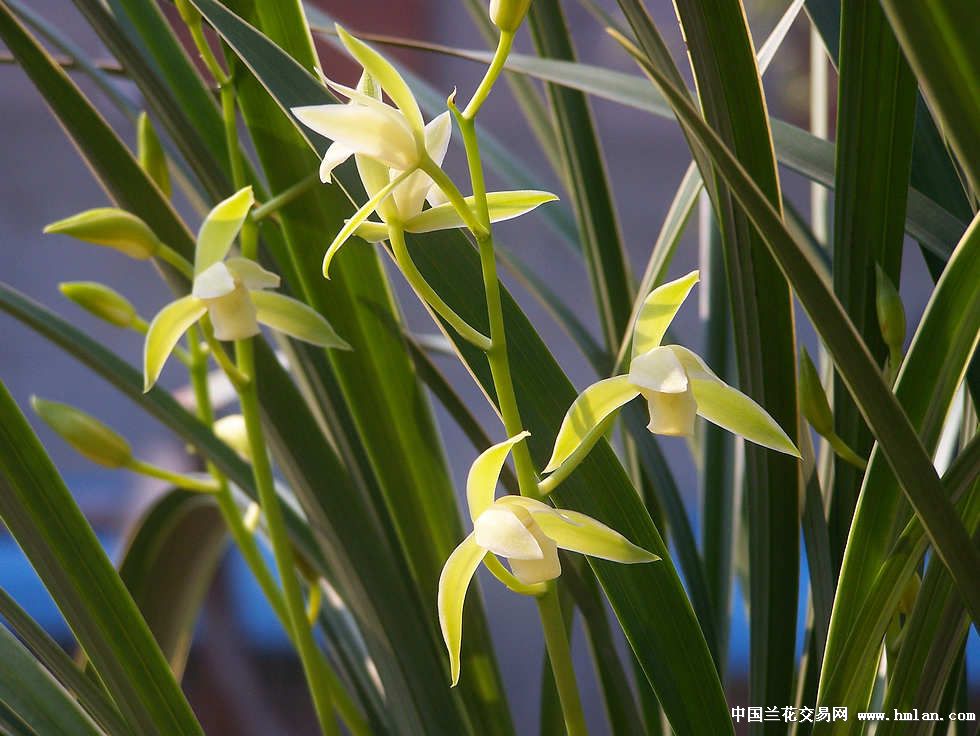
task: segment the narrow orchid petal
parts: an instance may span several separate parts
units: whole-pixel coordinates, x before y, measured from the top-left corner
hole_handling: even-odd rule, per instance
[[[280,284],[280,277],[276,274],[263,268],[260,264],[253,260],[239,257],[227,258],[225,264],[228,270],[237,282],[250,290],[278,288]]]
[[[534,535],[528,528],[534,523],[528,512],[518,508],[505,508],[492,506],[480,514],[474,523],[475,538],[478,544],[496,554],[513,559],[542,559],[544,554]]]
[[[529,497],[512,495],[505,495],[495,501],[496,504],[505,506],[509,505],[522,507],[533,514],[560,514],[559,510],[545,503]]]
[[[448,198],[442,190],[437,185],[433,184],[430,188],[426,196],[426,200],[430,206],[434,208],[449,202]]]
[[[639,391],[631,382],[628,376],[619,376],[603,380],[590,386],[577,397],[564,418],[556,438],[553,453],[544,471],[551,472],[558,468],[575,450],[585,439],[589,433],[611,413],[638,395]]]
[[[660,560],[658,556],[643,549],[632,543],[618,532],[587,515],[567,509],[559,509],[559,514],[535,514],[535,519],[543,531],[561,548],[604,559],[627,564],[649,562]]]
[[[308,343],[327,348],[351,349],[349,344],[340,337],[329,323],[321,314],[302,302],[276,292],[256,291],[250,295],[257,311],[257,321],[277,331]]]
[[[341,41],[350,54],[357,60],[368,74],[377,82],[406,117],[413,128],[420,133],[423,129],[423,119],[415,98],[407,84],[395,68],[382,56],[364,43],[352,36],[337,23],[336,28]]]
[[[693,287],[699,281],[699,271],[693,271],[685,276],[654,289],[646,299],[634,326],[632,352],[633,357],[647,352],[660,345],[666,330]]]
[[[376,243],[384,241],[388,238],[388,227],[384,224],[371,221],[365,221],[358,226],[353,235],[369,243]]]
[[[198,233],[194,267],[195,276],[224,259],[241,228],[250,209],[254,203],[252,187],[246,187],[220,203],[208,214]]]
[[[430,176],[422,171],[415,171],[392,195],[400,219],[404,222],[420,214],[427,195],[434,185]],[[451,131],[451,119],[447,110],[425,126],[425,139],[428,155],[437,165],[441,165],[447,152]]]
[[[323,263],[323,275],[328,278],[330,263],[340,248],[358,228],[379,206],[404,179],[410,172],[406,172],[375,193],[344,225],[327,250]]]
[[[690,436],[694,434],[698,407],[693,391],[689,389],[679,393],[670,393],[645,390],[641,391],[648,402],[650,420],[647,428],[651,433],[670,436]]]
[[[427,194],[433,183],[431,178],[424,171],[416,170],[394,191],[392,197],[398,217],[403,223],[411,220],[420,214]]]
[[[351,150],[378,160],[390,167],[400,169],[411,169],[417,164],[419,156],[418,147],[406,120],[396,110],[377,102],[376,106],[327,104],[323,105],[293,108],[292,112],[303,124],[332,141],[338,141]]]
[[[425,144],[428,155],[437,165],[441,166],[447,153],[452,131],[452,122],[450,113],[446,111],[437,116],[426,125],[424,130]]]
[[[328,148],[321,163],[319,170],[319,175],[322,183],[329,184],[332,180],[332,171],[353,155],[355,151],[343,143],[334,141]]]
[[[201,300],[189,295],[170,303],[155,316],[148,329],[144,347],[144,392],[149,391],[156,382],[170,353],[185,331],[205,314],[206,306]]]
[[[465,596],[471,580],[479,565],[486,555],[486,551],[476,543],[474,534],[470,534],[452,553],[444,565],[438,585],[437,606],[441,630],[449,654],[452,686],[456,685],[459,679],[463,611]]]
[[[209,318],[214,329],[214,335],[218,340],[227,341],[243,340],[259,334],[260,330],[257,318],[257,310],[251,298],[251,292],[239,284],[230,294],[213,299],[206,300]]]
[[[688,349],[676,345],[670,346],[687,370],[692,391],[697,404],[697,413],[709,421],[764,447],[798,457],[800,453],[788,435],[762,407],[749,397],[722,381],[706,366],[701,358]]]
[[[467,479],[467,498],[471,520],[475,522],[478,517],[494,503],[495,491],[504,462],[514,445],[530,435],[525,431],[500,443],[493,445],[478,456],[471,466]]]
[[[519,190],[517,191],[491,192],[487,196],[488,206],[491,222],[499,222],[515,218],[528,212],[545,203],[559,199],[555,195],[547,192],[531,190]],[[404,223],[406,231],[420,233],[463,227],[463,222],[456,210],[451,204],[446,203],[434,206]],[[474,205],[474,197],[465,197],[466,204],[471,207]],[[432,197],[431,191],[429,197],[431,203]]]
[[[379,89],[376,85],[371,85],[371,91],[367,90],[365,80],[371,78],[363,73],[361,79],[358,84],[358,88],[352,88],[329,79],[326,80],[326,84],[335,91],[348,98],[352,105],[359,105],[371,108],[386,114],[391,114],[403,117],[402,113],[389,105],[382,100]]]
[[[213,264],[196,275],[193,282],[192,293],[197,299],[216,299],[231,293],[236,287],[234,276],[228,268],[224,261],[220,261]]]
[[[688,378],[685,370],[680,361],[669,347],[658,347],[633,358],[630,367],[629,376],[632,383],[640,389],[662,393],[685,393],[688,389]]]

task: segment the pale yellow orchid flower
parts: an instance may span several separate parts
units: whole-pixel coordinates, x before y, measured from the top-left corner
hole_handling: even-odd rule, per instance
[[[474,529],[452,553],[443,568],[438,591],[438,608],[441,628],[450,658],[452,685],[459,680],[463,604],[471,579],[482,561],[512,589],[535,593],[541,584],[556,578],[562,573],[557,551],[560,548],[612,561],[630,564],[657,561],[657,556],[633,544],[616,531],[588,516],[568,509],[557,509],[534,499],[510,495],[495,498],[495,491],[503,465],[513,446],[529,435],[523,432],[484,451],[471,466],[467,481],[467,500]],[[505,558],[510,566],[510,574],[500,564],[495,555]]]
[[[337,26],[338,35],[347,50],[364,68],[356,90],[328,79],[326,84],[349,101],[344,105],[333,104],[297,107],[290,110],[302,124],[331,141],[320,166],[320,178],[325,183],[331,183],[333,169],[354,155],[362,183],[369,199],[345,224],[327,249],[323,264],[324,276],[328,275],[330,263],[340,248],[353,234],[368,242],[378,242],[388,238],[388,224],[396,225],[407,232],[419,233],[458,228],[464,225],[463,219],[423,167],[441,167],[451,138],[452,122],[448,110],[425,125],[419,106],[406,82],[392,64],[368,46]],[[516,217],[557,198],[554,194],[533,190],[488,193],[487,199],[490,221],[496,222]],[[382,223],[367,220],[375,210],[381,216]],[[395,106],[384,102],[382,90],[388,94]],[[468,197],[465,203],[472,208],[474,198]],[[427,200],[431,208],[422,211]]]
[[[656,434],[682,436],[693,435],[697,415],[750,441],[774,450],[799,457],[799,451],[786,433],[765,410],[750,398],[719,379],[694,352],[681,346],[661,344],[670,323],[700,277],[697,270],[681,278],[658,287],[648,296],[634,326],[631,363],[628,373],[600,381],[587,388],[572,404],[560,427],[552,456],[544,472],[551,472],[559,468],[610,414],[637,396],[642,396],[648,403],[650,415],[649,431]]]
[[[279,276],[266,270],[253,260],[227,256],[254,202],[252,187],[246,187],[217,205],[207,216],[198,233],[191,294],[171,302],[154,317],[147,331],[144,349],[144,390],[148,391],[155,384],[166,361],[183,334],[207,313],[218,340],[242,340],[260,333],[260,323],[291,337],[323,347],[348,348],[323,316],[302,302],[267,290],[280,286]]]

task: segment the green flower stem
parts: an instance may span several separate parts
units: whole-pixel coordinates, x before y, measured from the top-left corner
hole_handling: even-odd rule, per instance
[[[210,352],[218,364],[226,374],[234,387],[239,390],[250,382],[250,376],[242,371],[235,364],[214,335],[213,329],[206,316],[202,321],[202,331]]]
[[[228,83],[229,78],[218,62],[208,42],[204,35],[202,23],[199,15],[195,22],[187,22],[186,24],[196,48],[198,49],[201,58],[218,85],[222,87]]]
[[[297,182],[252,210],[251,216],[253,220],[257,222],[276,213],[281,209],[294,201],[320,183],[319,175],[315,173]]]
[[[168,245],[160,243],[155,253],[155,257],[175,268],[178,272],[189,280],[193,280],[193,266],[189,261]]]
[[[489,351],[491,347],[491,340],[466,322],[434,291],[414,264],[408,251],[402,227],[389,222],[388,229],[389,237],[396,262],[406,279],[420,297],[441,317],[446,320],[461,337],[483,351]]]
[[[419,164],[419,168],[427,174],[442,191],[454,208],[460,215],[466,225],[477,239],[485,237],[489,234],[489,217],[486,221],[486,224],[474,215],[470,207],[466,204],[465,199],[450,177],[431,158],[427,157]]]
[[[475,117],[502,69],[513,40],[511,34],[501,34],[494,60],[465,112],[461,114],[453,103],[449,103],[460,127],[467,158],[479,228],[471,228],[478,245],[486,294],[491,344],[486,352],[501,416],[508,436],[514,436],[524,429],[518,406],[509,363],[500,289],[483,170],[475,124]],[[588,734],[571,658],[569,643],[554,582],[549,582],[545,592],[536,598],[548,653],[557,688],[568,736],[582,736]],[[512,448],[521,494],[533,498],[539,497],[537,476],[526,443],[520,442]],[[470,209],[464,201],[457,202],[449,198],[466,222]],[[451,193],[440,183],[448,197]]]
[[[218,485],[212,480],[202,480],[171,471],[138,459],[132,459],[125,467],[131,471],[143,475],[167,481],[175,486],[184,490],[203,493],[215,493],[218,489]]]
[[[295,646],[296,642],[290,623],[282,592],[266,563],[254,534],[257,518],[251,523],[244,518],[235,501],[226,476],[208,460],[205,467],[219,485],[215,497],[233,540],[281,625]],[[334,672],[330,668],[321,655],[318,659],[318,666],[324,669],[337,710],[345,724],[354,736],[367,736],[370,732],[368,724]],[[207,357],[200,347],[200,342],[192,332],[191,343],[194,360],[190,372],[199,417],[208,427],[214,424],[214,416],[207,382]],[[311,602],[315,594],[311,588]]]
[[[331,688],[325,674],[326,668],[317,664],[321,654],[306,616],[306,609],[301,588],[296,573],[296,564],[283,513],[275,488],[273,475],[262,427],[256,383],[254,379],[254,345],[252,339],[236,341],[236,353],[239,370],[253,378],[246,386],[239,390],[239,397],[251,454],[253,472],[259,503],[264,513],[269,539],[281,581],[289,627],[303,666],[322,734],[339,734],[338,727],[333,715],[334,706],[331,697]]]
[[[236,363],[235,372],[227,372],[238,393],[252,458],[253,475],[260,505],[265,517],[269,539],[280,577],[289,632],[300,657],[321,731],[326,736],[339,734],[331,693],[330,671],[321,660],[322,655],[306,617],[306,610],[300,585],[296,575],[296,565],[282,509],[279,502],[262,427],[256,382],[253,339],[235,341]],[[220,87],[222,113],[233,183],[237,189],[245,186],[244,163],[241,157],[237,132],[235,89],[231,80],[221,69],[200,33],[195,34],[193,22],[189,27],[201,53]],[[258,248],[257,226],[250,218],[243,225],[240,237],[241,252],[244,258],[256,259]],[[223,352],[205,320],[205,334],[218,362]]]
[[[543,496],[550,494],[570,475],[587,456],[599,440],[603,437],[613,424],[619,412],[615,412],[593,427],[579,445],[556,470],[538,484],[538,492]]]
[[[463,114],[467,119],[473,119],[486,100],[503,69],[513,44],[514,36],[513,32],[501,32],[493,59],[483,79],[472,97]]]
[[[570,649],[560,605],[556,584],[550,582],[546,593],[537,599],[541,622],[552,671],[562,709],[568,736],[585,736],[588,732],[579,696]]]

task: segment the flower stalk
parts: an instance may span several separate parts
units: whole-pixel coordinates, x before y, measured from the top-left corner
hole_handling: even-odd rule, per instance
[[[493,61],[464,112],[460,113],[450,99],[450,105],[461,131],[474,198],[475,213],[481,228],[471,229],[478,245],[487,303],[491,343],[486,352],[502,421],[509,436],[517,435],[523,428],[510,367],[495,251],[483,169],[475,123],[475,118],[500,75],[513,42],[513,32],[501,32]],[[548,581],[544,592],[536,597],[548,655],[558,692],[564,719],[569,736],[580,736],[588,733],[571,657],[569,643],[554,581]],[[515,468],[522,497],[539,498],[537,477],[526,443],[520,442],[513,448]]]

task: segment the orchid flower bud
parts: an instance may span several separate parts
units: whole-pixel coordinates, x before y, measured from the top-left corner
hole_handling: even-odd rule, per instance
[[[137,145],[138,159],[141,167],[167,197],[171,196],[171,183],[166,158],[161,143],[151,122],[146,113],[141,112],[137,122]]]
[[[153,257],[161,245],[160,241],[145,222],[131,213],[115,208],[96,208],[50,224],[44,228],[44,233],[54,233],[67,235],[90,243],[115,249],[135,259],[144,260]]]
[[[891,280],[880,266],[876,266],[876,308],[878,321],[882,336],[892,356],[900,356],[906,333],[906,319],[904,307],[899,292]]]
[[[101,422],[80,410],[66,404],[43,400],[35,396],[31,398],[32,406],[38,416],[80,454],[97,464],[110,468],[127,467],[133,459],[131,447],[125,439]]]
[[[489,7],[489,16],[494,25],[503,32],[512,33],[516,31],[523,21],[530,7],[531,0],[491,0]]]
[[[139,317],[133,305],[123,296],[105,285],[95,282],[66,282],[59,285],[59,289],[63,295],[83,309],[100,319],[121,328],[130,328],[139,321]]]
[[[834,435],[833,422],[833,417],[828,400],[817,371],[808,353],[804,348],[800,356],[799,377],[799,387],[800,409],[803,415],[819,435],[826,437]]]

